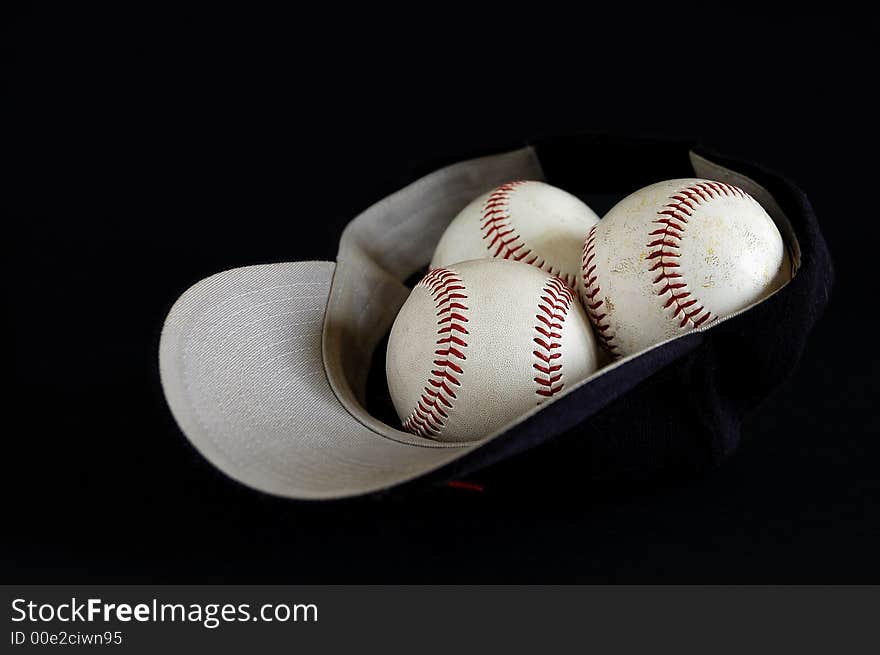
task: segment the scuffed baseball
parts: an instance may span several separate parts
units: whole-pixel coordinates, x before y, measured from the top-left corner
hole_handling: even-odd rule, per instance
[[[557,277],[521,263],[491,259],[464,262],[431,270],[413,290],[399,312],[391,330],[386,355],[386,372],[391,398],[405,430],[426,438],[454,442],[475,441],[492,433],[538,405],[551,400],[596,370],[597,349],[587,317],[574,294]]]
[[[707,327],[720,318],[745,308],[773,292],[789,280],[791,269],[788,254],[776,225],[757,201],[736,186],[703,179],[675,179],[650,185],[621,200],[590,232],[583,247],[582,270],[577,289],[601,344],[614,354],[622,357],[697,328]]]
[[[487,258],[507,259],[527,263],[563,279],[570,288],[574,289],[580,270],[580,253],[584,238],[590,228],[600,219],[588,206],[574,196],[560,189],[539,181],[513,181],[500,186],[474,200],[455,217],[439,241],[430,266],[436,268],[462,261]]]

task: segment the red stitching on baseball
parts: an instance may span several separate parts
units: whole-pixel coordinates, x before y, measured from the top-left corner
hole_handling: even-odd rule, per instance
[[[555,269],[526,246],[525,240],[517,232],[508,212],[511,194],[518,187],[529,182],[525,180],[515,180],[499,186],[490,194],[485,203],[482,216],[481,230],[488,249],[495,258],[511,259],[533,265],[559,278],[568,286],[574,288],[575,278],[572,274],[562,274],[561,269]]]
[[[584,287],[584,294],[583,303],[594,326],[596,335],[601,345],[609,352],[616,355],[617,345],[613,342],[615,335],[610,325],[606,322],[607,312],[602,310],[605,301],[600,295],[601,291],[596,272],[595,255],[595,244],[596,226],[594,225],[589,232],[583,248],[582,267],[582,276]]]
[[[466,359],[464,352],[468,344],[464,337],[469,333],[466,327],[468,307],[463,302],[467,300],[466,289],[461,278],[454,272],[445,268],[438,268],[429,272],[417,285],[427,289],[436,305],[438,346],[434,353],[433,368],[415,408],[403,424],[404,429],[414,434],[427,438],[437,438],[444,428],[456,396],[454,387],[461,387],[462,364]]]
[[[538,373],[534,379],[537,385],[536,393],[539,397],[538,405],[560,392],[564,386],[562,368],[561,342],[563,326],[573,297],[570,288],[558,277],[549,278],[542,290],[538,304],[536,317],[538,324],[534,326],[537,335],[532,339],[537,347],[533,352],[537,360],[532,366]]]
[[[651,239],[647,245],[651,250],[646,259],[657,260],[649,270],[658,274],[653,280],[658,296],[667,296],[664,309],[673,308],[673,319],[681,316],[680,329],[689,325],[694,328],[717,319],[691,293],[681,274],[677,270],[680,266],[676,259],[680,258],[679,245],[690,217],[698,206],[722,197],[752,198],[736,186],[720,182],[709,181],[695,184],[685,188],[670,196],[669,201],[657,214],[659,218],[652,222],[660,227],[649,233]]]

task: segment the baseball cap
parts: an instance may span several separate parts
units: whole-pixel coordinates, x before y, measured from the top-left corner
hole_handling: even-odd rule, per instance
[[[616,148],[615,143],[576,142],[560,147],[559,142],[535,143],[512,151],[456,163],[425,176],[379,202],[352,220],[342,232],[336,261],[298,261],[236,268],[212,275],[186,290],[172,307],[161,331],[158,368],[166,400],[183,434],[208,461],[231,478],[260,491],[293,499],[339,499],[448,480],[497,462],[555,438],[582,440],[578,448],[608,449],[614,438],[590,435],[590,421],[669,366],[700,350],[709,331],[700,330],[612,363],[566,391],[558,401],[544,404],[478,442],[444,443],[422,438],[376,416],[367,406],[368,386],[377,383],[371,372],[378,351],[410,289],[405,282],[424,269],[447,224],[471,199],[511,179],[562,181],[565,188],[624,195],[646,181],[689,175],[730,182],[753,194],[778,224],[796,270],[802,262],[800,236],[770,190],[749,176],[682,144],[648,144],[640,167],[616,160],[617,174],[602,168],[603,153]],[[619,470],[659,467],[654,437],[640,452],[625,435],[618,438],[623,447],[604,460]],[[707,459],[715,461],[732,446],[722,443]],[[738,320],[737,314],[710,328],[723,334],[725,322]],[[545,164],[558,174],[547,180]],[[605,188],[590,188],[591,177]],[[657,156],[658,148],[670,157]]]

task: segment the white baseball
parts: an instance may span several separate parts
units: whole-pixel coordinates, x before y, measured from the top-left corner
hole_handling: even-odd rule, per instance
[[[791,276],[788,254],[776,225],[757,201],[736,186],[703,179],[677,179],[654,184],[635,192],[617,204],[589,234],[583,248],[582,274],[577,289],[601,343],[615,355],[628,355],[695,328],[704,327],[763,298],[784,284]]]
[[[600,220],[593,211],[576,197],[560,189],[539,181],[513,181],[500,186],[474,200],[454,218],[437,245],[430,267],[436,268],[468,260],[488,258],[508,259],[527,263],[563,279],[570,288],[574,289],[580,270],[580,254],[585,234]]]
[[[474,441],[490,434],[540,404],[554,398],[567,387],[585,378],[596,369],[597,350],[587,317],[571,291],[557,277],[521,263],[496,260],[474,260],[431,270],[415,287],[396,318],[390,334],[386,357],[386,372],[391,397],[405,429],[420,436],[441,441]]]

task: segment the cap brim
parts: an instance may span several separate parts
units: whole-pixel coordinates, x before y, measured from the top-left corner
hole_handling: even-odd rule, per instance
[[[313,261],[254,266],[225,271],[197,283],[182,295],[169,313],[160,339],[160,374],[167,401],[184,434],[207,459],[232,478],[267,493],[302,499],[340,498],[379,491],[412,480],[466,454],[481,444],[440,443],[405,433],[374,418],[363,405],[371,356],[410,290],[401,282],[425,264],[446,225],[473,197],[511,178],[543,179],[540,165],[531,147],[512,152],[458,163],[432,173],[370,207],[348,225],[341,239],[338,263]]]

